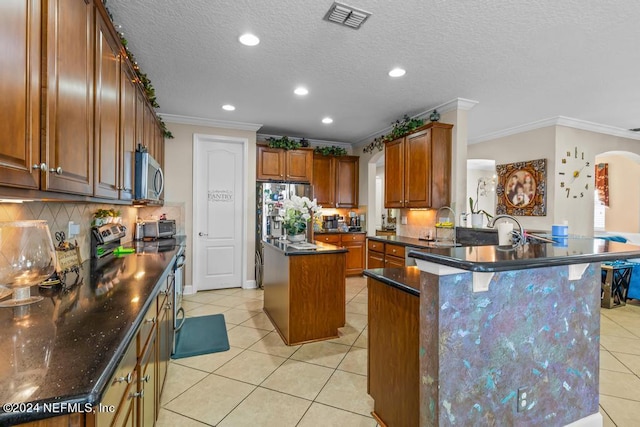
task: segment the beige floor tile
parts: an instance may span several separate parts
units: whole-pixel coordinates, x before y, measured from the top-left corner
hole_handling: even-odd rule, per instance
[[[354,297],[351,301],[353,303],[364,304],[368,304],[368,299],[367,295],[364,295],[360,293]]]
[[[256,312],[262,312],[264,304],[263,300],[259,299],[246,299],[245,302],[239,304],[234,308],[248,310]]]
[[[173,360],[173,363],[195,369],[211,373],[245,350],[234,347],[230,347],[230,349],[226,351],[208,354],[197,356],[178,359]]]
[[[348,303],[359,294],[358,291],[354,291],[350,292],[348,290],[345,294],[345,302]]]
[[[367,349],[362,348],[352,347],[340,364],[337,369],[349,372],[366,376],[368,371],[367,370]]]
[[[243,291],[243,289],[239,287],[235,288],[231,288],[219,289],[211,291],[209,292],[212,292],[218,295],[227,295],[227,296],[231,295],[235,295]]]
[[[337,370],[323,389],[315,401],[321,403],[367,416],[373,411],[373,400],[367,393],[367,377],[343,371]]]
[[[360,336],[361,332],[360,330],[355,328],[352,326],[347,324],[346,326],[338,329],[339,337],[334,339],[328,340],[330,342],[347,345],[352,345],[357,339]]]
[[[215,374],[241,381],[257,385],[261,383],[281,365],[287,359],[276,356],[246,350],[216,370]]]
[[[178,396],[193,386],[207,376],[207,373],[202,371],[183,366],[172,361],[168,367],[167,378],[164,387],[161,400],[161,404],[165,404]]]
[[[206,304],[215,304],[215,300],[216,301],[226,297],[227,295],[216,294],[212,291],[201,291],[194,294],[186,295],[184,296],[184,300]]]
[[[229,310],[231,308],[227,307],[209,304],[204,304],[200,306],[185,312],[186,317],[197,317],[223,313]]]
[[[249,347],[258,341],[270,332],[268,331],[241,326],[237,326],[233,328],[228,330],[228,336],[230,345],[236,347],[245,348]]]
[[[637,427],[640,423],[640,402],[608,396],[600,395],[600,405],[604,410],[616,427]],[[607,426],[606,421],[603,425]]]
[[[248,384],[219,376],[214,374],[210,374],[196,385],[185,392],[175,399],[168,403],[165,407],[170,410],[208,424],[216,425],[257,387]]]
[[[332,375],[333,369],[294,360],[287,360],[270,375],[260,386],[310,400],[314,399]]]
[[[320,426],[327,427],[375,427],[377,424],[374,419],[335,408],[314,402],[304,416],[297,427],[316,427]]]
[[[234,296],[226,296],[216,301],[215,304],[224,306],[233,307],[240,306],[238,305],[244,304],[249,301],[255,301],[250,299]],[[258,300],[254,300],[261,303],[263,302],[259,300]]]
[[[222,313],[224,316],[226,322],[235,324],[239,325],[257,314],[256,312],[250,311],[243,309],[232,308]]]
[[[233,295],[235,296],[254,299],[258,299],[262,300],[264,297],[264,291],[261,289],[243,289]]]
[[[601,330],[600,332],[601,336],[606,336],[628,338],[637,338],[636,336],[626,329],[614,321],[604,316],[601,316]]]
[[[601,396],[603,395],[616,397],[633,400],[636,400],[640,399],[639,390],[640,392],[640,379],[632,374],[628,374],[612,371],[606,371],[600,370],[600,385],[599,392]]]
[[[332,368],[336,368],[340,363],[348,351],[350,347],[344,345],[323,341],[302,345],[291,357],[291,359],[303,361]]]
[[[623,353],[612,353],[613,356],[623,364],[627,368],[631,370],[635,375],[640,376],[640,356]],[[635,400],[640,400],[640,391],[639,391],[638,399]]]
[[[346,314],[346,325],[350,325],[359,330],[363,330],[366,326],[368,322],[368,318],[366,314],[359,314],[348,312]]]
[[[294,352],[300,348],[300,346],[287,346],[277,332],[273,331],[267,334],[259,341],[248,348],[253,351],[274,355],[286,358],[290,357]]]
[[[606,336],[602,335],[600,338],[600,342],[602,346],[609,351],[613,352],[617,352],[631,354],[640,355],[640,339],[636,338],[626,338]]]
[[[357,339],[354,343],[353,345],[356,347],[364,348],[368,348],[368,328],[365,328]]]
[[[311,403],[310,401],[298,398],[267,389],[258,388],[225,418],[219,425],[221,427],[281,427],[296,426]]]
[[[599,411],[603,418],[603,427],[616,427],[616,426],[608,415],[602,407],[601,405]]]
[[[204,303],[196,302],[182,299],[182,308],[187,312],[198,307],[200,307],[204,305]]]
[[[624,366],[613,354],[604,350],[600,350],[600,369],[604,370],[620,372],[627,373],[631,373],[631,371]],[[639,358],[640,360],[640,356],[636,356]]]
[[[156,427],[174,427],[178,426],[183,427],[203,427],[207,425],[197,421],[179,414],[175,413],[163,408],[160,408],[158,419],[156,423]]]
[[[365,304],[362,304],[351,301],[347,304],[346,305],[346,311],[352,313],[364,315],[366,316],[368,312],[367,306],[369,305]]]
[[[267,315],[263,313],[259,313],[242,323],[240,324],[243,326],[266,330],[270,331],[274,330],[274,327]]]

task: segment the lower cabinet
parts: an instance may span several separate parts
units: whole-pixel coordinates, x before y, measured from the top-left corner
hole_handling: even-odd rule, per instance
[[[406,266],[405,253],[405,246],[390,243],[386,243],[369,239],[367,243],[368,254],[367,259],[367,269],[380,268],[401,268]]]
[[[337,233],[335,234],[322,234],[316,235],[314,239],[320,242],[327,243],[346,248],[348,251],[346,255],[346,268],[345,272],[346,276],[362,275],[365,267],[365,255],[366,251],[365,246],[365,234],[361,233]]]

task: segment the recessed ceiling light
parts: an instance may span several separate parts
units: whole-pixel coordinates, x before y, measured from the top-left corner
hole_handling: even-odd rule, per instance
[[[308,94],[308,90],[304,87],[297,87],[294,91],[295,94],[298,95],[303,96]]]
[[[392,77],[400,77],[406,74],[406,70],[405,70],[401,68],[395,68],[390,71],[389,71],[388,75]]]
[[[333,119],[329,117],[326,117],[322,119],[322,123],[327,124],[331,124],[333,121]]]
[[[235,106],[228,104],[226,104],[222,106],[223,109],[227,111],[233,111],[235,110]]]
[[[245,33],[239,37],[239,41],[244,45],[249,46],[255,46],[259,44],[260,40],[258,37],[254,35],[249,33]]]

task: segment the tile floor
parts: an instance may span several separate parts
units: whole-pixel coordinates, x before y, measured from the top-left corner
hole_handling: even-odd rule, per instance
[[[367,291],[365,278],[348,278],[346,296],[347,323],[338,339],[289,347],[285,345],[262,310],[263,291],[257,290],[229,289],[203,292],[185,297],[183,304],[188,316],[224,313],[231,347],[230,351],[172,361],[162,398],[158,426],[249,426],[302,427],[329,426],[377,426],[370,414],[374,403],[366,392],[367,350]],[[605,426],[640,426],[640,302],[632,301],[625,307],[601,310],[601,341],[600,404]]]

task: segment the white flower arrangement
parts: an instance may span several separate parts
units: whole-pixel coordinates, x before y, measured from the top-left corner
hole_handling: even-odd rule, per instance
[[[312,202],[307,196],[300,197],[293,194],[290,199],[284,200],[283,204],[284,214],[282,217],[282,226],[289,235],[303,234],[306,230],[307,224],[312,217],[316,217],[320,215],[320,210],[321,206],[318,206],[315,199]]]

